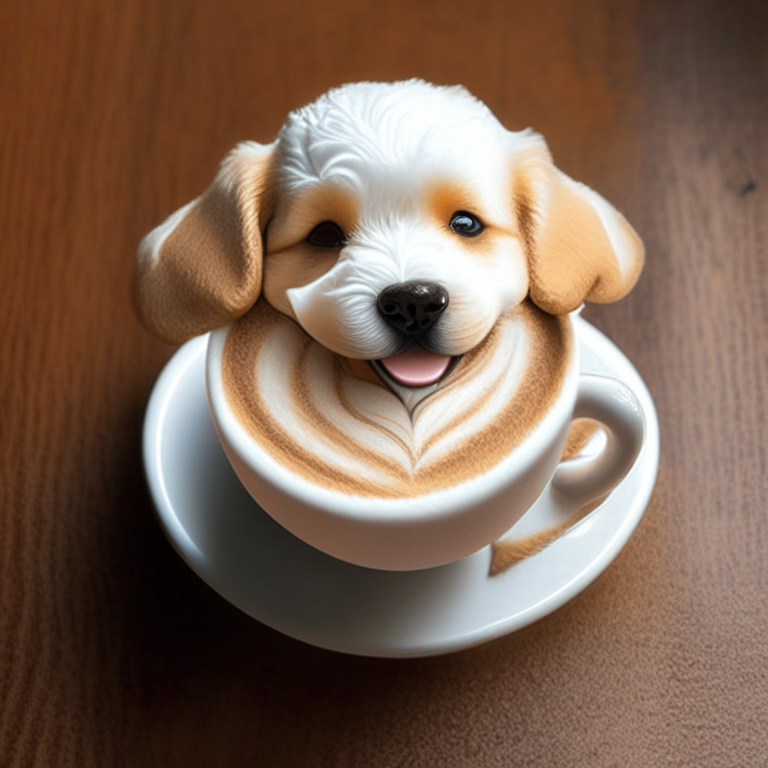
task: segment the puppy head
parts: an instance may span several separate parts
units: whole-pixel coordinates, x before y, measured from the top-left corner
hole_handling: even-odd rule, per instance
[[[550,314],[568,313],[585,301],[608,302],[622,297],[636,281],[644,258],[641,242],[624,218],[599,195],[556,170],[543,138],[530,131],[508,132],[485,106],[460,87],[437,87],[415,80],[395,84],[359,83],[335,89],[290,115],[273,145],[242,144],[227,159],[210,189],[151,233],[141,244],[136,294],[142,319],[160,337],[177,342],[225,323],[247,312],[262,292],[268,303],[293,319],[314,339],[342,356],[375,361],[402,352],[414,343],[432,352],[456,357],[478,346],[502,316],[528,297]]]

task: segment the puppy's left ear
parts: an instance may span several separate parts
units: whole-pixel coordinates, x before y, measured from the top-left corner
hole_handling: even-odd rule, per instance
[[[545,141],[537,134],[527,134],[529,145],[519,151],[514,169],[514,205],[529,264],[529,292],[532,299],[541,309],[555,316],[576,310],[584,301],[607,303],[620,299],[632,288],[639,276],[644,260],[644,249],[640,238],[622,215],[601,196],[586,186],[571,179],[555,167]]]
[[[262,228],[268,219],[270,200],[269,190],[274,146],[247,142],[238,146],[225,158],[213,183],[203,195],[177,211],[145,237],[139,247],[134,296],[140,318],[149,330],[166,342],[179,343],[227,323],[245,313],[260,295],[262,278]]]

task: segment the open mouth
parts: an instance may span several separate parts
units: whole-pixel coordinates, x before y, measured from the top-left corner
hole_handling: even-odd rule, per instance
[[[453,356],[433,353],[416,344],[404,353],[375,361],[374,367],[381,367],[396,384],[411,387],[421,387],[430,385],[437,382],[446,375],[458,358]]]

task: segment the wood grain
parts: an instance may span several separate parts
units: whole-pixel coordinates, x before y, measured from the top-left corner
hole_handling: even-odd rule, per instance
[[[32,0],[0,6],[0,766],[543,766],[765,766],[768,753],[768,535],[767,531],[768,243],[768,6],[757,2],[486,1],[474,6],[449,0],[362,2],[137,2]],[[201,583],[174,554],[155,523],[140,464],[140,426],[151,385],[172,350],[149,337],[134,319],[128,292],[136,243],[149,228],[206,187],[223,153],[240,139],[269,140],[288,111],[342,81],[413,77],[469,86],[511,129],[531,125],[546,134],[560,168],[599,190],[625,213],[647,242],[648,264],[635,292],[617,305],[590,308],[587,315],[625,350],[648,382],[659,408],[663,443],[660,481],[646,517],[625,551],[593,586],[557,613],[512,636],[450,657],[398,662],[343,657],[288,640],[240,614]]]

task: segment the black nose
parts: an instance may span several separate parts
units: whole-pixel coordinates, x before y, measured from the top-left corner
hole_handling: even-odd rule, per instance
[[[427,331],[435,322],[448,305],[449,299],[448,293],[441,285],[431,282],[412,281],[389,286],[380,293],[377,302],[378,310],[385,320],[403,334],[415,336]]]

